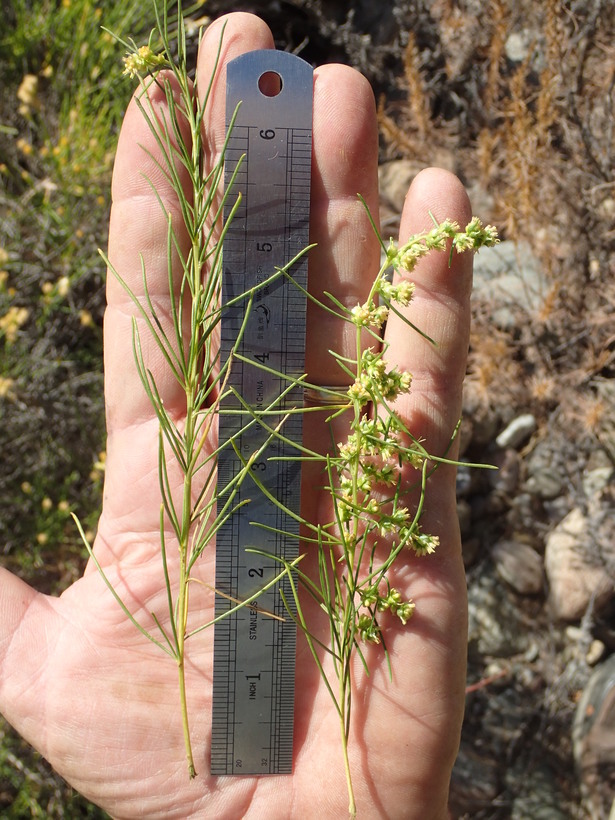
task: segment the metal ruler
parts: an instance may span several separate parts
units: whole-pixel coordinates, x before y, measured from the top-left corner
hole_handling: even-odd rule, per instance
[[[288,774],[292,769],[296,627],[285,608],[279,588],[284,587],[286,602],[293,602],[289,585],[281,580],[261,595],[257,594],[283,570],[280,561],[249,551],[255,549],[290,560],[297,556],[299,528],[295,518],[267,497],[268,493],[288,511],[300,512],[300,468],[297,462],[270,460],[298,453],[291,444],[302,440],[301,413],[287,415],[288,410],[302,405],[301,390],[271,371],[299,378],[304,374],[306,310],[305,295],[285,276],[266,282],[307,247],[309,240],[313,68],[296,56],[273,50],[247,52],[227,65],[227,127],[239,104],[225,157],[226,186],[233,180],[226,216],[241,193],[241,201],[223,241],[223,306],[255,286],[254,299],[240,299],[223,310],[221,322],[221,360],[223,364],[232,356],[226,387],[235,391],[220,404],[218,486],[221,491],[250,463],[249,471],[232,503],[239,506],[216,535],[216,617],[244,602],[249,602],[215,624],[211,774]],[[273,429],[284,420],[282,430],[287,442],[274,438],[242,408],[242,400],[259,412],[276,409],[262,418]],[[307,288],[307,259],[304,255],[288,272],[301,288]]]

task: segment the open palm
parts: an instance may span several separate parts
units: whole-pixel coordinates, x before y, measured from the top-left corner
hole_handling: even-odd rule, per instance
[[[83,577],[57,599],[38,593],[0,568],[0,710],[77,790],[118,818],[337,818],[346,815],[347,799],[337,717],[314,664],[300,638],[298,650],[294,773],[290,776],[212,777],[209,770],[213,629],[192,637],[187,648],[188,704],[198,777],[190,781],[185,760],[175,664],[131,625],[90,562]],[[423,524],[442,541],[436,556],[418,562],[411,556],[395,582],[418,606],[410,626],[388,635],[394,681],[376,657],[369,679],[357,668],[350,758],[360,818],[445,818],[449,777],[458,744],[465,686],[465,588],[455,508],[453,470],[441,469],[432,477]],[[167,605],[159,548],[158,426],[132,361],[131,324],[134,306],[110,276],[105,324],[105,361],[108,438],[104,506],[95,548],[98,561],[136,619],[150,629],[154,612],[162,621]],[[377,214],[377,126],[373,99],[367,81],[349,68],[330,65],[315,71],[312,239],[318,244],[309,261],[310,289],[318,295],[326,289],[351,306],[360,301],[378,268],[379,246],[356,194],[360,192]],[[434,453],[443,452],[458,418],[468,336],[471,260],[458,256],[450,269],[443,254],[423,260],[416,272],[417,289],[411,319],[439,342],[434,348],[393,316],[387,326],[388,360],[414,373],[413,390],[397,407],[411,429]],[[151,294],[163,306],[166,287],[166,218],[144,177],[155,176],[156,145],[134,102],[126,113],[115,165],[109,255],[116,268],[135,290],[140,290],[140,252],[144,256]],[[418,175],[407,198],[402,219],[403,237],[430,226],[429,212],[466,223],[470,206],[458,180],[444,171],[431,170]],[[271,33],[257,17],[239,13],[228,16],[222,58],[207,124],[206,144],[213,157],[224,133],[224,63],[246,50],[273,47]],[[308,320],[307,365],[311,382],[339,383],[339,367],[328,362],[327,349],[353,350],[342,328],[311,312]],[[205,551],[197,572],[204,584],[191,588],[191,623],[194,627],[212,618],[213,550]],[[181,416],[181,397],[161,358],[145,350],[168,410]],[[220,20],[205,33],[197,73],[204,78],[212,73]],[[304,515],[326,514],[325,501],[313,488],[319,481],[304,482]],[[324,437],[316,421],[305,431],[311,447]],[[163,199],[172,211],[172,195],[157,178]]]

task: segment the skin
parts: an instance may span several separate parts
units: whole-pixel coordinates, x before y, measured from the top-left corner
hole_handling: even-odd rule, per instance
[[[83,576],[58,599],[41,594],[0,568],[0,708],[4,716],[75,788],[117,818],[336,818],[345,816],[348,806],[337,723],[330,700],[300,639],[298,648],[294,774],[289,776],[215,778],[208,774],[213,630],[202,631],[188,646],[187,685],[198,778],[189,781],[185,762],[175,665],[129,623],[90,562]],[[403,557],[394,582],[418,607],[408,628],[392,625],[386,634],[395,678],[391,683],[376,651],[367,651],[374,664],[369,679],[357,668],[351,758],[359,818],[446,818],[449,778],[458,746],[464,702],[466,642],[466,602],[452,469],[442,468],[431,478],[422,529],[440,537],[441,547],[430,558]],[[110,276],[104,338],[108,437],[104,506],[94,552],[134,616],[150,628],[152,610],[166,623],[158,535],[159,501],[156,459],[158,427],[134,369],[131,346],[132,304]],[[310,287],[317,295],[327,288],[351,306],[360,301],[379,265],[379,247],[356,195],[360,191],[377,214],[377,128],[374,101],[367,81],[352,69],[330,64],[315,71],[312,238],[319,246],[310,255]],[[407,315],[439,344],[432,347],[394,316],[387,325],[388,359],[414,374],[413,391],[396,406],[410,429],[435,453],[444,453],[459,415],[469,331],[470,255],[456,256],[449,269],[447,253],[424,258],[413,274],[417,293]],[[167,288],[166,221],[143,176],[156,173],[143,145],[156,155],[157,148],[133,101],[125,116],[114,171],[109,255],[113,263],[135,291],[141,290],[138,251],[144,254],[151,292],[162,306]],[[467,224],[470,204],[460,182],[448,172],[430,168],[417,176],[405,200],[400,239],[431,226],[429,212]],[[351,351],[352,340],[346,330],[310,310],[306,359],[310,380],[323,384],[340,383],[339,368],[327,361],[326,348]],[[248,50],[274,47],[266,24],[252,15],[228,15],[222,62]],[[223,136],[224,72],[220,66],[205,128],[207,157],[215,156]],[[169,409],[181,418],[181,393],[164,373],[163,362],[146,345],[145,354]],[[203,87],[212,70],[222,20],[207,30],[197,64]],[[212,590],[195,585],[191,594],[193,627],[211,617]],[[327,517],[327,501],[305,480],[305,515]],[[213,584],[213,548],[204,554],[197,574]],[[323,437],[322,422],[312,417],[306,431],[309,446]],[[159,173],[155,179],[169,209],[176,207]]]

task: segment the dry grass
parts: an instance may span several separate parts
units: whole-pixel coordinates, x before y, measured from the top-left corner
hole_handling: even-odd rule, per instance
[[[580,417],[574,408],[588,399],[588,379],[615,375],[612,332],[615,297],[610,282],[615,272],[615,184],[612,155],[615,126],[615,17],[604,2],[583,5],[547,0],[540,3],[493,0],[477,25],[471,0],[439,0],[431,6],[445,69],[428,75],[419,43],[411,36],[405,51],[405,105],[380,102],[379,113],[382,132],[389,154],[430,161],[444,148],[449,152],[452,166],[469,185],[483,190],[491,211],[479,215],[497,224],[503,238],[529,241],[551,283],[535,316],[525,316],[516,336],[494,340],[488,305],[479,306],[472,343],[470,374],[494,400],[516,388],[518,404],[545,415],[557,394],[574,426]],[[505,365],[489,369],[494,357]]]

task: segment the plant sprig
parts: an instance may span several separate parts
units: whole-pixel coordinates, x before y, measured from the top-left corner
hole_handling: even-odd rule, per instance
[[[351,816],[356,814],[349,750],[353,684],[353,659],[356,653],[368,671],[362,643],[380,644],[389,664],[382,617],[387,612],[406,627],[415,611],[415,602],[404,598],[391,582],[391,572],[399,556],[408,550],[420,557],[434,553],[438,545],[438,537],[422,531],[420,522],[426,500],[428,477],[442,463],[457,464],[445,456],[432,455],[413,434],[394,407],[397,399],[411,391],[412,375],[387,363],[388,345],[381,339],[381,330],[392,312],[411,327],[415,327],[401,310],[410,306],[415,288],[409,276],[419,260],[431,252],[449,252],[449,264],[453,255],[495,244],[498,236],[493,226],[484,226],[475,216],[464,229],[449,219],[439,224],[433,217],[433,229],[413,236],[400,246],[391,240],[383,264],[374,279],[365,302],[348,309],[332,295],[328,295],[336,316],[354,328],[355,348],[353,359],[334,352],[330,353],[351,382],[345,394],[325,388],[329,422],[344,413],[349,420],[349,434],[343,442],[335,442],[329,455],[311,458],[322,462],[326,490],[332,500],[333,520],[325,525],[304,521],[318,552],[318,576],[312,579],[297,567],[293,571],[299,582],[292,585],[298,625],[305,637],[338,713]],[[298,586],[302,586],[326,614],[330,629],[330,645],[325,648],[333,660],[332,680],[319,658],[324,644],[316,639],[304,613]],[[405,505],[412,483],[419,496],[413,510]],[[366,346],[365,331],[375,343]],[[370,215],[381,245],[385,246]],[[329,313],[332,307],[321,303]]]

